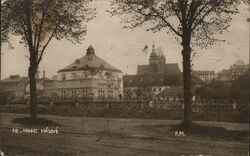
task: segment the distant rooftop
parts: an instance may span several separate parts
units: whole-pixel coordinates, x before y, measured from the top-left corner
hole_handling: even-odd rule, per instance
[[[197,71],[196,71],[191,72],[195,75],[215,75],[215,71],[203,70],[199,70]]]
[[[22,80],[28,80],[28,78],[26,77],[22,77],[19,75],[10,75],[9,77],[2,80],[0,81],[3,82],[18,82]]]
[[[174,74],[180,73],[180,70],[177,63],[171,63],[167,64],[163,64],[163,68],[161,68],[161,70],[157,69],[160,67],[156,65],[158,64],[142,65],[138,65],[137,69],[137,73],[138,75],[147,74],[165,73]]]
[[[123,76],[124,87],[134,87],[139,86],[143,87],[150,86],[178,86],[183,84],[183,78],[182,73],[174,74],[169,74],[164,73],[160,74],[153,74],[135,75],[127,75]],[[203,84],[202,80],[194,76],[192,76],[192,84],[196,85],[200,85]]]

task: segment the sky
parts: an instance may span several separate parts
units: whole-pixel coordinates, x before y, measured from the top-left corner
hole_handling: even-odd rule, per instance
[[[182,48],[172,35],[163,30],[156,33],[148,32],[145,27],[139,27],[133,30],[125,29],[122,28],[123,24],[120,23],[120,17],[115,16],[113,17],[105,11],[109,8],[109,2],[102,0],[93,1],[93,5],[97,7],[97,17],[86,25],[88,26],[87,34],[81,44],[75,45],[68,41],[64,40],[52,40],[47,48],[43,59],[40,64],[40,71],[45,70],[47,78],[57,74],[57,71],[63,68],[78,59],[84,56],[89,45],[94,47],[96,55],[117,68],[123,71],[124,74],[136,74],[137,65],[148,64],[148,59],[151,52],[152,43],[157,47],[161,47],[166,58],[166,63],[178,63],[180,69],[182,70],[182,59],[181,52]],[[249,23],[246,21],[249,16],[249,7],[241,5],[240,8],[240,13],[234,16],[228,32],[226,31],[219,38],[226,41],[218,44],[207,50],[205,49],[194,49],[197,53],[193,60],[193,70],[214,70],[217,72],[222,69],[227,69],[238,60],[242,60],[246,63],[249,63]],[[6,78],[10,75],[14,75],[27,76],[28,70],[28,48],[19,43],[20,38],[12,35],[10,41],[14,48],[12,50],[6,43],[2,47],[2,62],[1,69],[2,78]],[[146,44],[149,48],[147,52],[142,51]]]

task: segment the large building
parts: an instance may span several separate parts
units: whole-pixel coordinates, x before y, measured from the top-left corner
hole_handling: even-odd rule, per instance
[[[124,99],[128,100],[139,99],[145,100],[153,98],[164,90],[167,89],[177,87],[181,84],[181,74],[177,63],[167,64],[166,63],[166,59],[161,48],[156,49],[154,45],[153,44],[151,54],[149,58],[149,64],[147,65],[139,65],[137,69],[137,74],[135,75],[125,75],[123,79],[124,81]]]
[[[30,80],[26,77],[21,77],[18,75],[10,75],[9,77],[2,80],[1,81],[1,90],[4,91],[10,95],[8,96],[18,97],[22,97],[24,96],[26,91],[25,89],[29,81]]]
[[[228,69],[225,69],[221,70],[218,74],[218,79],[222,81],[230,81],[235,80],[240,76],[246,74],[248,71],[249,73],[249,64],[245,64],[245,62],[241,60],[239,60]]]
[[[11,99],[22,101],[28,100],[30,96],[30,92],[29,79],[28,77],[22,77],[18,75],[11,75],[11,76],[5,79],[1,80],[1,91],[2,91],[6,92]],[[55,85],[54,81],[49,79],[45,77],[45,71],[42,72],[44,73],[42,78],[37,77],[36,80],[36,84],[38,100],[40,100],[44,97],[51,97],[56,94]]]
[[[56,100],[71,101],[102,100],[117,100],[122,99],[123,93],[123,79],[122,72],[108,63],[102,59],[95,55],[95,51],[93,47],[89,45],[85,56],[81,58],[76,60],[72,63],[64,68],[58,71],[57,75],[52,78],[54,79],[49,79],[45,77],[45,70],[42,78],[36,77],[36,83],[38,99],[45,99],[50,100],[50,98]],[[17,75],[13,75],[8,78],[1,80],[1,89],[13,96],[22,100],[29,99],[29,79],[26,77],[21,77]]]
[[[217,76],[215,72],[216,71],[208,71],[200,70],[198,71],[194,71],[193,70],[192,75],[196,76],[202,80],[203,82],[208,83],[209,83],[213,80],[217,78]]]
[[[107,100],[105,99],[112,100],[117,100],[122,98],[123,90],[123,81],[122,72],[102,59],[96,56],[94,48],[91,46],[89,46],[85,56],[79,59],[77,59],[72,63],[64,68],[58,71],[56,85],[55,85],[59,98],[63,100]]]
[[[166,59],[161,48],[155,48],[154,44],[152,47],[152,52],[149,58],[149,64],[147,65],[138,65],[137,71],[137,75],[150,74],[176,74],[180,73],[180,71],[177,63],[170,63],[166,64]]]

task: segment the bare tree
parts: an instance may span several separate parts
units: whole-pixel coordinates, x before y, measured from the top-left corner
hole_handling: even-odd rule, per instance
[[[31,107],[30,111],[31,115],[31,119],[35,122],[37,118],[37,105],[36,82],[36,75],[39,64],[41,61],[47,47],[53,38],[59,40],[64,38],[74,43],[80,43],[85,35],[87,30],[86,23],[95,17],[96,11],[88,6],[92,0],[5,0],[2,5],[2,13],[1,18],[8,17],[6,21],[5,25],[8,25],[5,39],[7,40],[10,34],[17,36],[21,36],[21,40],[20,43],[25,45],[29,50],[29,67],[28,72],[30,83],[30,101]],[[2,28],[1,33],[2,35]]]
[[[183,65],[184,95],[184,125],[187,130],[191,127],[192,123],[191,90],[191,58],[193,54],[191,47],[196,46],[203,48],[207,48],[217,42],[216,35],[217,33],[221,33],[229,27],[229,23],[232,19],[230,15],[238,13],[237,7],[240,3],[240,0],[111,0],[111,9],[107,10],[113,15],[117,15],[122,16],[122,21],[125,25],[124,28],[133,28],[142,26],[144,24],[151,23],[146,26],[151,26],[146,30],[151,30],[154,32],[160,31],[164,29],[167,33],[171,32],[182,46]]]

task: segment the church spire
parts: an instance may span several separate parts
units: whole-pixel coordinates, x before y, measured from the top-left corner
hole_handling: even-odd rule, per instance
[[[152,48],[152,52],[156,51],[155,50],[155,45],[153,41]]]

